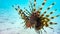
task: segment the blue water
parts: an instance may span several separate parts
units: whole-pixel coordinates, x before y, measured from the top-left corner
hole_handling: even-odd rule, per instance
[[[16,5],[14,6],[19,5],[21,9],[24,9],[25,6],[28,10],[29,8],[28,9],[29,1],[30,0],[0,0],[0,34],[29,34],[27,33],[32,34],[37,34],[34,29],[24,29],[24,25],[23,27],[24,24],[20,24],[23,22],[23,18],[22,20],[20,15],[18,15],[18,13],[12,6],[12,5]],[[56,2],[56,4],[50,9],[47,14],[49,13],[49,11],[54,11],[52,10],[57,9],[57,11],[52,15],[50,16],[55,16],[59,14],[60,14],[60,3],[59,5],[60,1],[60,0],[47,0],[47,1],[42,11],[42,14],[44,10],[50,5],[52,4],[50,3]],[[60,34],[60,26],[59,28],[60,24],[60,17],[58,17],[50,21],[57,22],[59,24],[55,25],[50,26],[54,28],[54,33],[53,31],[52,33],[53,30],[52,30],[48,28],[46,28],[46,29],[48,33],[49,34]],[[37,9],[40,5],[41,7],[41,3],[44,1],[42,0],[37,0],[37,7],[36,5]],[[33,1],[32,0],[32,2],[33,2]]]

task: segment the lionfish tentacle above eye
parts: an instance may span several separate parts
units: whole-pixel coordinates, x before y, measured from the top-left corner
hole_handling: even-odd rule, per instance
[[[21,15],[22,19],[26,20],[27,18],[28,20],[28,16],[24,13],[22,9],[20,9],[19,5],[18,8],[13,7],[16,9],[14,10],[17,10],[19,15]]]
[[[54,25],[58,23],[49,22],[50,25],[53,25],[54,23]]]
[[[29,17],[31,14],[30,10],[29,12],[26,8],[24,8],[27,15],[28,13]]]
[[[58,10],[56,8],[55,10],[50,12],[50,13],[45,16],[48,17],[56,11]]]
[[[49,19],[53,19],[60,16],[60,15],[55,15],[57,16],[53,16]]]
[[[40,13],[41,11],[44,6],[46,2],[46,0],[44,0],[44,1],[41,6],[38,10]]]
[[[33,0],[30,0],[29,7],[32,14],[33,10],[33,5],[31,1]]]
[[[34,0],[33,11],[33,12],[36,11],[36,0]]]
[[[49,9],[54,5],[55,5],[55,2],[51,4],[44,12],[41,16],[42,16],[43,18],[44,14],[46,14]]]

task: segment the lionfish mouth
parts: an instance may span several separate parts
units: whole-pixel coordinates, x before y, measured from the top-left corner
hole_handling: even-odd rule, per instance
[[[25,23],[26,28],[33,28],[38,31],[38,30],[41,30],[42,29],[44,30],[44,32],[47,32],[44,30],[44,25],[45,27],[48,27],[52,29],[54,29],[52,27],[49,27],[51,25],[55,24],[55,25],[58,23],[55,23],[55,22],[50,22],[53,19],[60,16],[60,15],[52,16],[50,18],[48,18],[50,15],[54,13],[54,11],[56,11],[57,9],[54,10],[54,11],[52,11],[49,14],[46,14],[48,10],[51,9],[52,6],[55,5],[55,2],[52,3],[41,15],[41,10],[42,10],[46,2],[46,0],[43,1],[42,5],[41,5],[41,7],[38,8],[38,10],[36,9],[36,0],[34,0],[34,4],[30,1],[29,9],[30,9],[30,11],[28,11],[28,9],[24,8],[25,10],[23,10],[18,6],[18,8],[15,8],[15,10],[17,10],[20,16],[22,17],[22,19],[24,19],[25,20],[24,23]],[[14,6],[13,6],[14,7]],[[46,15],[45,14],[46,14]]]

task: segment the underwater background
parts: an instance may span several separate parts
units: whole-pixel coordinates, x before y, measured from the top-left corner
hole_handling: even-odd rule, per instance
[[[29,0],[0,0],[0,34],[37,34],[33,28],[31,29],[24,29],[24,24],[22,24],[23,20],[23,18],[22,20],[20,15],[18,15],[18,12],[11,6],[13,5],[17,6],[17,5],[21,6],[19,7],[24,10],[24,8],[25,6],[28,10],[29,8],[28,9],[29,4]],[[46,4],[44,6],[43,10],[40,12],[44,13],[42,12],[50,5],[52,4],[50,3],[56,2],[56,3],[47,13],[48,15],[49,12],[54,10],[57,9],[57,10],[58,11],[54,12],[55,13],[50,16],[55,16],[59,14],[60,14],[60,0],[47,0]],[[48,33],[49,34],[60,34],[60,17],[58,17],[50,21],[57,22],[59,24],[55,25],[52,25],[50,26],[54,28],[54,33],[52,29],[46,28],[46,30]],[[44,0],[37,0],[37,4],[36,8],[38,9],[39,5],[40,7],[41,5],[43,1]],[[45,34],[44,31],[43,33]],[[32,2],[33,2],[33,1],[32,0]]]

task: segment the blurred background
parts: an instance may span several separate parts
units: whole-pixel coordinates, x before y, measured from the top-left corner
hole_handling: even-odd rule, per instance
[[[29,6],[28,8],[29,4],[29,0],[0,0],[0,34],[37,34],[33,28],[31,29],[24,29],[24,23],[21,23],[25,20],[21,19],[21,16],[17,14],[19,13],[12,7],[13,4],[16,8],[17,5],[21,6],[19,7],[24,10],[24,6],[25,7],[29,10]],[[50,16],[55,16],[59,14],[60,14],[60,3],[59,5],[60,1],[60,0],[47,0],[46,4],[44,6],[43,10],[41,12],[43,13],[45,9],[49,6],[54,2],[56,2],[56,4],[49,10],[48,10],[47,14],[49,14],[49,12],[54,10],[57,9],[57,10],[58,11],[54,12],[55,13]],[[54,33],[53,30],[49,28],[45,28],[45,30],[46,30],[48,34],[60,34],[60,26],[59,28],[60,24],[60,17],[58,17],[50,21],[55,22],[59,23],[56,25],[52,25],[50,26],[54,28]],[[40,7],[43,1],[44,0],[37,0],[36,8],[38,9],[38,7]],[[43,33],[44,34],[45,34],[44,30]],[[33,2],[33,0],[32,0],[32,4]]]

